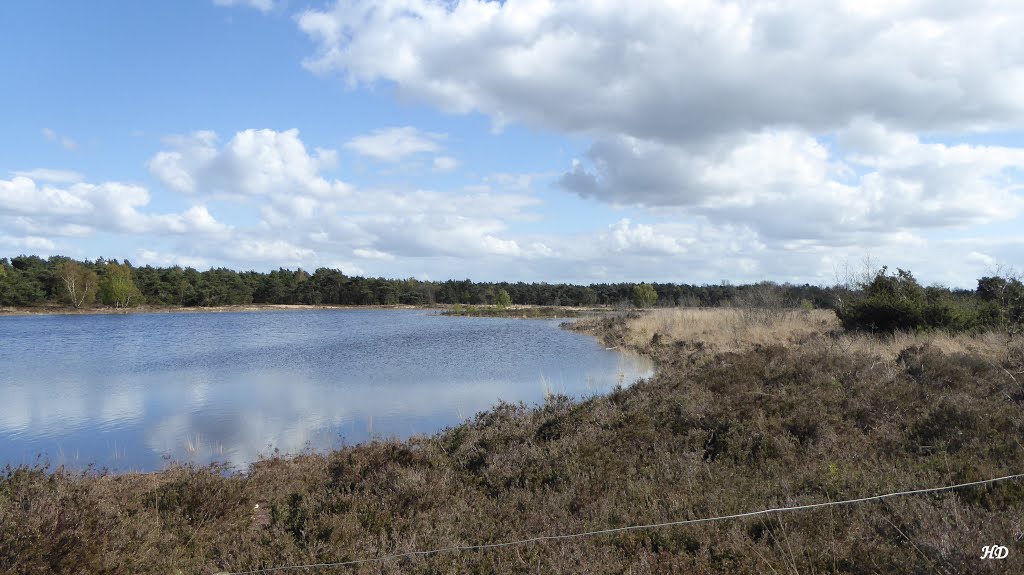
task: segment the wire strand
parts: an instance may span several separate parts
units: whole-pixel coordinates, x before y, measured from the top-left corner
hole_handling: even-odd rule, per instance
[[[719,516],[619,527],[575,533],[539,536],[512,541],[472,545],[446,547],[429,550],[413,551],[372,558],[359,559],[341,562],[292,565],[281,566],[241,572],[224,572],[219,575],[258,575],[289,570],[304,570],[353,566],[409,557],[419,557],[448,552],[484,550],[515,546],[545,541],[562,540],[656,528],[713,522],[751,517],[768,514],[852,504],[901,496],[938,492],[1022,478],[1024,474],[1014,474],[1000,477],[938,487],[915,489],[846,500],[824,502],[787,507],[781,507]]]

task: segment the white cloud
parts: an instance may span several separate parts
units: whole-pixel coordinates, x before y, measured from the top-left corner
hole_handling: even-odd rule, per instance
[[[998,264],[996,258],[984,253],[976,251],[972,251],[967,254],[967,261],[970,263],[982,265],[988,268],[993,268]]]
[[[281,197],[299,194],[306,194],[320,198],[338,198],[348,193],[351,186],[338,180],[328,181],[320,173],[337,165],[337,155],[334,151],[317,149],[315,155],[309,154],[296,129],[279,132],[267,129],[258,130],[250,129],[238,133],[222,147],[216,134],[208,131],[196,132],[188,136],[175,136],[166,141],[173,149],[159,152],[148,163],[152,174],[171,190],[188,193]]]
[[[19,176],[40,182],[54,183],[58,184],[75,183],[82,181],[85,177],[78,172],[67,170],[60,170],[41,168],[31,170],[10,172],[15,176]]]
[[[175,233],[221,234],[230,230],[229,226],[217,221],[210,213],[205,206],[193,206],[180,214],[170,214],[151,216],[157,221],[162,222],[168,231]]]
[[[1022,185],[1006,173],[1024,168],[1024,149],[1016,148],[923,143],[913,134],[890,131],[879,125],[856,122],[840,133],[841,150],[833,151],[809,135],[796,130],[770,131],[740,137],[695,151],[679,146],[624,137],[596,142],[587,153],[586,162],[578,162],[559,180],[563,187],[585,197],[594,197],[611,203],[680,208],[686,213],[700,213],[719,221],[750,225],[768,237],[830,240],[857,232],[874,232],[968,226],[1010,219],[1024,213],[1024,200],[1018,193]]]
[[[161,151],[149,161],[148,166],[151,172],[156,177],[167,187],[175,191],[193,193],[197,191],[196,186],[192,173],[200,168],[205,168],[216,156],[217,137],[215,133],[207,131],[193,133],[191,136],[176,136],[167,138],[166,142],[174,147],[174,151]]]
[[[221,7],[244,6],[253,8],[265,13],[270,12],[274,7],[274,0],[213,0],[214,4]]]
[[[394,260],[394,256],[390,254],[378,250],[358,248],[353,250],[353,254],[358,257],[366,259],[370,259],[387,260],[387,261]]]
[[[59,143],[64,149],[71,151],[76,151],[79,147],[78,142],[69,136],[59,134],[50,128],[43,128],[41,131],[42,135],[48,140]]]
[[[334,259],[330,259],[325,261],[323,265],[331,269],[339,270],[348,275],[354,276],[359,275],[367,276],[367,272],[361,267],[347,260]]]
[[[492,174],[460,189],[357,188],[327,176],[337,163],[337,152],[308,147],[296,131],[246,130],[222,139],[210,131],[170,138],[149,163],[153,175],[187,201],[215,199],[213,207],[247,205],[259,219],[251,224],[224,225],[201,203],[175,213],[153,213],[147,188],[118,182],[92,183],[51,170],[23,171],[0,183],[0,245],[34,241],[45,252],[54,237],[117,232],[145,246],[132,260],[154,265],[226,266],[243,269],[340,267],[348,272],[401,277],[428,271],[432,277],[583,282],[647,280],[705,283],[761,279],[832,282],[836,259],[858,259],[867,249],[885,262],[912,268],[922,278],[973,277],[984,256],[1000,262],[1012,257],[1018,244],[943,243],[927,232],[997,221],[1022,211],[1010,173],[1021,168],[1019,150],[997,146],[937,144],[867,119],[857,119],[823,141],[797,127],[735,134],[704,142],[687,144],[622,135],[598,138],[570,175],[589,178],[589,186],[573,188],[580,194],[614,204],[649,207],[606,211],[611,221],[594,220],[575,233],[546,232],[534,223],[545,212],[533,188],[547,185],[555,174]],[[154,233],[182,239],[172,248],[149,241]],[[922,254],[944,253],[940,264]]]
[[[215,220],[204,206],[194,206],[181,213],[150,213],[142,211],[150,202],[150,194],[145,187],[117,182],[105,182],[98,184],[76,182],[64,187],[37,182],[29,177],[19,175],[10,180],[0,180],[0,223],[5,227],[36,235],[85,236],[100,231],[130,233],[180,234],[216,234],[225,232],[230,228]]]
[[[974,279],[984,274],[986,267],[970,252],[986,252],[999,261],[1011,261],[1024,245],[1024,238],[994,245],[954,239],[944,240],[908,233],[862,235],[855,245],[825,246],[818,242],[765,240],[757,231],[742,225],[717,224],[702,216],[685,221],[639,222],[621,220],[609,226],[567,236],[552,234],[537,238],[536,243],[558,245],[558,249],[537,258],[524,260],[517,265],[515,279],[530,278],[548,281],[586,282],[597,281],[660,281],[715,284],[723,280],[739,283],[770,279],[803,283],[832,284],[843,262],[857,262],[868,252],[878,261],[913,270],[925,283],[942,282],[948,285],[972,287]],[[507,277],[500,266],[481,264],[474,266],[490,277]],[[450,273],[441,261],[436,268],[443,274]]]
[[[136,257],[132,260],[139,265],[148,265],[158,267],[170,267],[174,266],[187,267],[191,267],[198,270],[208,269],[210,265],[209,261],[202,257],[197,257],[174,253],[167,253],[145,249],[141,249],[136,251]]]
[[[438,156],[433,159],[433,166],[435,171],[440,172],[449,172],[453,171],[459,167],[459,162],[456,158],[448,156]]]
[[[665,225],[688,226],[699,220],[706,229],[743,231],[750,254],[736,257],[735,270],[756,270],[762,257],[817,266],[802,255],[870,249],[899,256],[930,245],[932,230],[956,230],[968,237],[983,227],[1022,216],[1022,147],[970,144],[972,135],[997,129],[1019,135],[1024,119],[1024,51],[1024,5],[988,0],[972,3],[779,1],[612,2],[533,0],[439,2],[432,0],[336,0],[325,8],[303,11],[295,21],[315,45],[304,66],[317,74],[340,74],[352,84],[392,83],[403,97],[428,103],[448,113],[484,113],[498,126],[512,122],[591,139],[588,151],[559,179],[563,189],[619,207],[634,207],[666,224],[616,223],[588,238],[613,253],[655,253],[678,259],[701,253],[679,236],[665,235]],[[548,238],[543,245],[560,245],[558,238]],[[703,256],[724,257],[728,249]]]
[[[1024,104],[1017,96],[1024,88],[1024,41],[1019,33],[1024,5],[990,0],[963,4],[918,2],[873,4],[874,10],[858,10],[819,0],[666,2],[643,0],[628,3],[575,0],[465,0],[455,3],[426,0],[338,0],[325,9],[302,12],[296,21],[316,47],[304,65],[318,73],[342,73],[352,82],[393,81],[401,92],[450,112],[481,111],[500,123],[510,120],[571,132],[628,134],[634,137],[679,142],[705,140],[716,135],[798,125],[816,132],[837,128],[866,113],[899,129],[955,130],[980,127],[1018,127]]]
[[[354,137],[346,143],[345,147],[361,154],[383,162],[396,162],[415,154],[430,152],[436,152],[441,149],[438,141],[444,138],[444,134],[433,134],[425,133],[411,126],[384,129],[376,130],[371,134]]]
[[[686,244],[694,239],[677,237],[656,232],[653,226],[641,224],[631,225],[630,219],[623,219],[609,227],[608,231],[599,236],[600,240],[611,247],[614,252],[627,252],[637,255],[641,254],[656,255],[680,255],[687,252]]]
[[[373,245],[385,252],[410,257],[428,257],[441,255],[467,258],[487,256],[519,256],[522,252],[517,240],[501,237],[507,226],[498,219],[466,216],[450,213],[424,211],[423,213],[398,216],[382,213],[356,218],[361,228],[373,238]]]
[[[194,184],[181,190],[192,195],[219,189],[229,191],[227,202],[260,201],[260,223],[253,228],[232,230],[230,239],[195,244],[192,253],[214,263],[225,261],[236,267],[335,266],[398,278],[427,269],[432,276],[573,281],[650,279],[693,282],[741,281],[768,278],[831,282],[835,257],[858,258],[866,248],[877,254],[905,258],[908,251],[934,249],[935,243],[914,230],[952,224],[941,219],[955,216],[957,223],[999,216],[970,203],[982,196],[957,200],[951,187],[938,193],[940,211],[928,212],[925,197],[910,186],[897,192],[879,191],[876,186],[906,185],[894,171],[918,167],[923,174],[937,162],[954,163],[944,150],[889,130],[875,138],[885,145],[855,147],[844,131],[847,154],[863,163],[851,165],[830,148],[796,129],[765,132],[703,147],[699,153],[663,143],[624,138],[595,144],[596,150],[578,170],[595,170],[598,185],[618,177],[617,186],[592,190],[608,202],[636,203],[636,198],[617,190],[630,189],[656,209],[618,218],[613,224],[594,222],[590,230],[572,234],[513,232],[513,222],[534,220],[541,201],[531,192],[538,174],[493,174],[462,190],[445,191],[347,187],[340,197],[324,196],[317,185],[297,185],[287,194],[256,186],[267,195],[239,194],[239,186],[211,168],[230,155],[247,160],[251,155],[227,151],[249,148],[222,144],[213,133],[171,141],[172,152],[203,161],[182,161],[175,177]],[[308,153],[264,155],[275,173],[295,173],[294,162],[313,167],[302,172],[304,181],[327,181]],[[967,149],[961,163],[977,166],[981,178],[1013,155],[987,162]],[[889,153],[894,141],[900,143],[902,155],[916,159],[899,166],[881,166],[876,159]],[[906,218],[912,205],[922,218],[938,218],[924,225]],[[1007,208],[998,186],[990,192]],[[295,133],[294,149],[307,149]],[[245,166],[260,164],[234,159],[231,164]],[[265,141],[278,141],[280,133],[264,135]],[[607,172],[596,172],[602,161],[611,166]]]
[[[269,240],[253,238],[238,239],[223,247],[223,255],[234,261],[249,262],[258,262],[272,266],[290,266],[297,267],[314,260],[315,254],[313,250],[295,245],[285,240],[275,239]]]
[[[10,180],[0,180],[0,213],[15,215],[45,215],[49,214],[70,215],[87,213],[93,209],[93,205],[86,196],[92,189],[88,187],[83,188],[81,184],[75,184],[76,190],[72,191],[51,187],[38,188],[34,180],[23,176],[17,176]]]
[[[54,253],[57,247],[55,243],[48,238],[28,235],[21,237],[0,234],[0,246],[22,250],[29,250],[35,253]]]
[[[189,195],[209,194],[234,203],[258,202],[259,223],[249,230],[236,230],[233,248],[208,247],[239,265],[267,264],[276,257],[310,267],[343,257],[354,257],[379,263],[409,258],[490,256],[531,257],[535,253],[508,236],[509,223],[536,218],[529,211],[541,202],[528,191],[529,180],[506,175],[497,178],[503,187],[519,187],[510,193],[487,190],[442,191],[381,188],[360,189],[323,177],[323,172],[333,166],[337,155],[333,150],[317,150],[316,157],[310,156],[297,131],[245,130],[225,144],[211,131],[166,140],[171,149],[158,152],[149,163],[151,171],[169,188]],[[355,139],[346,145],[382,159],[397,159],[414,153],[434,151],[442,135],[422,133],[412,128],[380,130],[365,139]]]

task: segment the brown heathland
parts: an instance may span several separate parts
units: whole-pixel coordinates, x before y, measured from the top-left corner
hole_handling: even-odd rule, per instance
[[[709,516],[844,499],[1024,472],[1024,347],[997,334],[981,336],[908,335],[885,339],[844,335],[825,312],[791,312],[764,318],[729,310],[668,310],[592,321],[585,325],[609,345],[630,347],[656,358],[659,368],[653,379],[578,403],[555,395],[537,409],[504,404],[432,437],[369,443],[332,452],[262,460],[244,474],[224,475],[215,469],[180,466],[155,474],[108,476],[28,468],[8,469],[0,479],[0,566],[11,573],[205,573],[241,571],[291,564],[347,561],[422,550]],[[481,551],[448,552],[312,573],[1005,573],[1022,571],[1024,482],[1010,481],[956,491],[722,522],[644,530]],[[980,561],[983,545],[1009,545],[1010,557],[1001,561]]]

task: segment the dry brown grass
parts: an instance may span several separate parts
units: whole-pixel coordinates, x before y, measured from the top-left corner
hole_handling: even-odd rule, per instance
[[[737,308],[677,308],[673,309],[656,309],[628,321],[627,345],[640,349],[645,348],[656,334],[661,344],[671,344],[677,342],[702,343],[719,351],[734,351],[758,344],[795,344],[803,342],[812,337],[824,336],[838,329],[838,320],[831,310],[789,311],[779,314],[778,318],[771,321],[749,321],[742,310]]]
[[[699,344],[713,351],[741,351],[757,345],[780,345],[787,346],[817,344],[854,353],[865,353],[893,361],[907,347],[929,344],[946,353],[973,353],[998,362],[1007,361],[1014,352],[1019,353],[1021,342],[1008,340],[1005,334],[997,332],[951,334],[939,331],[913,333],[901,332],[889,335],[845,332],[841,329],[837,318],[831,310],[792,310],[779,313],[773,318],[760,318],[753,322],[745,310],[737,308],[678,308],[652,310],[627,321],[621,344],[643,351],[654,341],[663,345],[680,343]]]

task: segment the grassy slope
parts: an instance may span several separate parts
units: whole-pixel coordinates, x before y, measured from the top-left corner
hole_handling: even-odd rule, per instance
[[[0,476],[0,565],[14,573],[212,573],[308,562],[341,561],[408,551],[698,517],[854,497],[978,479],[1023,471],[1024,389],[1018,384],[1024,353],[992,336],[975,338],[921,337],[882,341],[831,335],[832,319],[812,314],[750,319],[725,311],[668,312],[631,319],[597,320],[588,325],[610,345],[630,346],[653,356],[661,366],[653,379],[580,404],[557,396],[535,410],[505,404],[431,438],[367,444],[331,453],[259,462],[246,475],[222,476],[214,470],[179,467],[159,474],[83,477],[23,467]],[[400,573],[694,572],[698,573],[1020,573],[1024,482],[1006,482],[997,486],[720,523],[642,531],[494,550],[443,554],[327,572]],[[1010,557],[1000,562],[978,560],[983,545],[1010,545]]]

